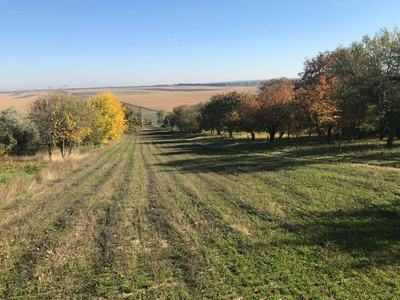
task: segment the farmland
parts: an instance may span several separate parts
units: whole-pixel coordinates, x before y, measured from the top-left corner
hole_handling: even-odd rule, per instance
[[[227,140],[202,136],[183,136],[165,131],[149,129],[126,136],[119,142],[68,173],[20,196],[0,202],[0,298],[55,298],[198,299],[291,299],[295,298],[332,299],[392,299],[400,296],[399,255],[400,148],[386,150],[377,142],[345,145],[340,152],[332,147],[273,147],[267,151],[265,142],[248,143],[246,139]]]
[[[153,110],[158,110],[163,109],[171,112],[173,107],[184,104],[190,105],[208,101],[211,96],[216,93],[220,93],[235,90],[241,92],[255,92],[258,87],[252,86],[228,86],[219,87],[207,86],[197,86],[193,87],[181,86],[165,87],[122,88],[100,88],[73,90],[66,90],[79,98],[87,98],[102,92],[109,92],[116,95],[122,101],[138,107],[142,107]],[[0,93],[0,111],[5,109],[12,105],[24,110],[28,110],[31,104],[38,96],[40,92],[17,92],[13,93]]]

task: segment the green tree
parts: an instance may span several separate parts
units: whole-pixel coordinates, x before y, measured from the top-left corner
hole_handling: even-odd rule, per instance
[[[245,93],[239,93],[233,90],[233,92],[218,94],[213,95],[210,99],[204,106],[201,110],[201,117],[203,129],[216,130],[220,136],[222,130],[226,130],[229,134],[230,137],[232,137],[235,130],[239,128],[241,120],[240,113],[242,104],[244,103]]]
[[[39,133],[37,128],[35,124],[31,119],[28,113],[19,110],[13,106],[1,112],[0,117],[1,130],[0,143],[3,144],[3,150],[8,151],[6,152],[14,151],[18,153],[24,153],[36,151],[38,146],[39,137]]]
[[[166,118],[167,112],[164,110],[159,110],[157,113],[157,124],[162,125],[164,124],[165,116]]]
[[[380,138],[383,138],[385,128],[388,124],[389,131],[386,148],[392,148],[399,116],[400,104],[400,32],[397,28],[392,32],[384,28],[371,39],[368,35],[363,37],[362,42],[355,42],[348,48],[339,47],[336,51],[338,59],[333,65],[333,72],[339,78],[344,91],[349,91],[357,96],[352,99],[364,100],[363,107],[367,107],[369,113],[374,113],[379,120],[379,126]]]
[[[140,113],[134,110],[129,104],[123,103],[123,108],[126,121],[127,125],[130,127],[136,126],[140,126]]]
[[[39,132],[39,136],[42,144],[46,146],[49,155],[50,161],[52,156],[52,151],[54,143],[54,136],[53,134],[55,125],[57,121],[56,116],[56,102],[57,98],[56,94],[42,94],[32,103],[30,113],[32,119],[35,123]]]
[[[178,127],[181,132],[187,132],[192,133],[200,130],[200,125],[199,121],[200,113],[200,108],[199,110],[200,105],[180,105],[182,106],[175,107],[171,116],[170,123]]]

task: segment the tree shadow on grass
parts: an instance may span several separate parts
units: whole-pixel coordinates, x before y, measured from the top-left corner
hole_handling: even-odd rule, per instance
[[[210,145],[203,145],[184,139],[180,134],[162,131],[152,131],[145,134],[149,141],[148,143],[160,145],[167,149],[172,150],[163,155],[193,155],[197,157],[196,159],[188,159],[178,160],[174,162],[175,166],[190,172],[197,170],[190,167],[193,163],[209,165],[213,161],[215,161],[215,172],[221,171],[230,173],[235,172],[265,171],[270,171],[317,163],[335,163],[344,162],[364,164],[370,164],[393,167],[400,167],[400,156],[396,148],[393,150],[388,150],[382,149],[380,145],[359,144],[346,147],[340,152],[334,147],[320,147],[292,149],[279,152],[274,148],[269,149],[275,151],[272,155],[265,151],[265,155],[252,155],[248,151],[252,152],[253,148],[243,148],[243,145],[238,145],[231,147],[225,147]],[[257,147],[262,147],[262,144],[258,144]]]
[[[288,244],[305,245],[312,247],[317,246],[324,247],[329,244],[338,249],[351,255],[354,259],[353,267],[361,268],[375,265],[398,264],[400,259],[400,199],[390,204],[378,205],[370,205],[365,208],[346,211],[323,212],[318,214],[311,220],[299,224],[295,224],[290,228],[295,228],[294,234],[298,237],[281,242]],[[286,226],[280,226],[284,229],[293,232]]]
[[[286,245],[326,248],[329,243],[335,249],[348,254],[354,258],[351,267],[358,268],[363,268],[375,265],[397,265],[400,260],[400,196],[394,202],[383,204],[371,204],[358,209],[327,211],[314,214],[304,218],[300,215],[295,216],[295,220],[276,223],[288,234],[279,242]],[[294,169],[303,166],[321,162],[321,160],[299,159],[305,156],[310,156],[316,150],[304,151],[299,151],[297,156],[292,157],[290,153],[276,154],[270,156],[250,155],[243,153],[232,152],[222,148],[213,148],[200,145],[163,133],[148,134],[150,144],[158,141],[161,145],[165,139],[178,142],[164,146],[170,150],[160,155],[187,155],[187,158],[183,157],[160,165],[172,167],[181,171],[193,173],[200,172],[214,172],[220,174],[230,174],[251,173],[263,171],[273,171],[285,169]],[[396,153],[389,151],[380,154],[375,153],[365,158],[358,152],[349,158],[349,162],[353,162],[376,159],[389,161],[396,158]],[[323,163],[337,163],[337,160],[328,157],[322,160]],[[322,148],[319,155],[328,154]]]
[[[174,156],[179,156],[175,159],[165,163],[159,163],[158,165],[166,167],[172,167],[180,171],[192,173],[203,172],[201,173],[213,172],[221,174],[234,174],[273,171],[284,169],[290,169],[319,162],[312,160],[300,160],[297,158],[288,156],[286,153],[277,154],[269,156],[251,155],[225,148],[208,146],[185,140],[178,136],[161,131],[152,131],[144,134],[147,139],[141,143],[158,144],[163,148],[169,150],[157,155]]]

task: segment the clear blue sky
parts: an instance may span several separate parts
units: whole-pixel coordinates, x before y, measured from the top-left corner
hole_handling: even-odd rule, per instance
[[[391,30],[399,24],[400,0],[335,0],[331,1],[271,0],[232,0],[228,1],[202,0],[104,1],[100,0],[7,0],[0,3],[0,91],[26,89],[58,88],[65,85],[69,88],[105,86],[124,86],[225,81],[236,80],[265,79],[283,76],[296,77],[301,70],[305,58],[315,56],[319,51],[333,50],[340,45],[349,46],[352,41],[360,41],[364,34],[373,35],[384,27]]]

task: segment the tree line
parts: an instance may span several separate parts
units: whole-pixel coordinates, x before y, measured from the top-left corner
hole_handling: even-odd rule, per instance
[[[82,144],[91,144],[96,145],[105,144],[113,140],[119,140],[126,129],[131,125],[136,125],[138,117],[128,106],[124,106],[113,94],[107,93],[98,94],[87,99],[82,100],[62,90],[57,90],[52,93],[40,95],[32,104],[29,112],[21,111],[12,106],[0,113],[0,154],[9,153],[23,154],[34,153],[41,147],[46,147],[50,160],[54,149],[58,148],[63,158],[67,153],[71,154],[72,150]]]
[[[191,106],[183,105],[174,108],[172,113],[166,116],[159,122],[177,128],[181,131],[191,133],[203,130],[219,133],[226,131],[231,138],[234,132],[249,132],[254,141],[257,133],[265,132],[269,133],[269,139],[272,143],[276,135],[299,136],[306,132],[310,135],[316,133],[321,143],[332,141],[333,137],[340,140],[343,135],[350,139],[357,139],[361,132],[377,132],[381,140],[387,137],[387,148],[391,148],[395,137],[400,137],[400,31],[396,28],[392,32],[386,29],[382,30],[373,37],[364,36],[361,42],[355,42],[349,47],[339,47],[334,51],[321,52],[313,58],[306,59],[299,79],[276,78],[262,83],[255,94],[232,92],[213,95],[208,102]]]

